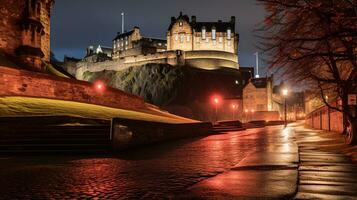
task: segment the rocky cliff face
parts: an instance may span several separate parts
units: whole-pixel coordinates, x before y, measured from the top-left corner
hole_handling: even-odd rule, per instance
[[[152,103],[159,106],[164,106],[168,104],[175,97],[180,86],[183,82],[183,69],[179,67],[161,64],[149,64],[139,67],[133,67],[120,71],[105,71],[93,73],[89,72],[85,72],[84,76],[85,80],[89,81],[102,80],[106,82],[109,86],[120,89],[129,93],[134,94],[140,96],[144,98],[146,102]]]
[[[143,97],[145,101],[156,105],[168,110],[172,113],[200,120],[210,120],[212,114],[211,111],[210,99],[213,94],[219,94],[225,98],[238,98],[241,94],[242,87],[241,82],[241,76],[239,71],[234,69],[206,70],[198,69],[186,66],[181,67],[164,64],[149,64],[138,67],[133,67],[120,71],[84,72],[84,79],[92,82],[98,80],[104,81],[110,86]]]

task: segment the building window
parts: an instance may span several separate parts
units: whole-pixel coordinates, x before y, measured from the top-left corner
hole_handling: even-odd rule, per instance
[[[158,46],[162,46],[162,43],[158,43]]]
[[[216,29],[214,26],[212,29],[212,39],[215,40],[216,40]]]
[[[183,43],[185,38],[185,36],[182,32],[180,35],[180,42]]]
[[[219,37],[219,43],[222,43],[223,42],[223,38],[221,37]]]
[[[175,40],[178,41],[178,34],[175,34]]]
[[[190,36],[188,34],[187,38],[187,42],[190,42]]]
[[[216,40],[213,40],[213,44],[215,47],[217,43]]]
[[[227,39],[230,40],[231,40],[231,29],[229,29],[231,28],[227,29]]]
[[[41,3],[37,3],[37,16],[40,17],[41,13]]]
[[[231,46],[231,41],[228,41],[228,46]]]
[[[202,39],[205,40],[206,38],[206,28],[204,27],[202,27]]]
[[[183,22],[179,22],[179,26],[182,27],[183,26]]]
[[[36,45],[35,40],[36,42],[36,30],[34,29],[32,29],[31,34],[31,44],[35,46]]]

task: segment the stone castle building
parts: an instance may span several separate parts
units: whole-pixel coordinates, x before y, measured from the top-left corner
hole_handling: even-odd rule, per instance
[[[151,38],[143,37],[140,32],[140,28],[138,27],[134,27],[134,29],[128,32],[122,33],[118,33],[116,37],[114,38],[113,43],[113,59],[117,59],[130,56],[134,56],[151,54],[159,52],[163,52],[167,50],[166,45],[166,41],[162,39]]]
[[[112,55],[105,58],[96,56],[93,59],[86,56],[77,66],[76,78],[83,79],[82,74],[87,71],[92,72],[96,72],[106,70],[120,70],[129,67],[144,65],[150,63],[155,63],[175,65],[184,65],[209,70],[223,68],[239,69],[238,58],[238,49],[239,35],[235,32],[236,17],[231,17],[230,21],[226,22],[219,20],[216,22],[199,22],[195,16],[189,17],[180,13],[179,17],[172,17],[166,36],[166,40],[148,37],[144,37],[141,33],[139,27],[134,27],[131,31],[117,34],[112,43]]]
[[[50,15],[54,0],[0,0],[0,5],[7,5],[0,8],[0,50],[8,57],[12,57],[14,60],[22,62],[19,64],[24,64],[35,70],[43,71],[43,62],[50,62]]]
[[[198,22],[196,16],[192,16],[190,22],[189,16],[180,14],[179,18],[172,17],[170,26],[167,33],[167,50],[200,51],[221,51],[230,53],[234,54],[238,54],[238,44],[239,36],[235,32],[235,18],[236,17],[232,16],[230,22],[223,22],[220,20],[217,22]]]

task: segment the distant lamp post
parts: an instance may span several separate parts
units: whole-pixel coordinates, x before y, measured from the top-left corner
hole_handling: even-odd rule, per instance
[[[282,90],[282,93],[284,97],[284,127],[287,127],[287,101],[286,101],[288,93],[288,91],[286,88]]]
[[[330,110],[329,106],[327,106],[328,118],[328,130],[331,131],[330,120]],[[328,98],[327,94],[325,97],[326,103],[328,103],[329,96]]]
[[[215,122],[219,121],[218,120],[218,106],[220,102],[220,97],[219,96],[215,96],[213,97],[213,101],[215,108]]]
[[[234,121],[235,117],[235,110],[239,107],[235,104],[232,104],[232,118]]]
[[[247,109],[245,109],[244,113],[245,111],[245,121],[249,121],[248,120],[247,117],[248,119],[248,114],[249,110]]]

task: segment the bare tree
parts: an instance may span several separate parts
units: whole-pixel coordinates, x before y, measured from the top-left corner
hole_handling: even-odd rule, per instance
[[[323,101],[329,108],[337,110],[344,114],[345,121],[344,125],[345,129],[350,135],[349,142],[356,140],[357,123],[356,112],[356,106],[352,110],[348,103],[348,94],[357,93],[357,62],[356,58],[357,42],[357,0],[256,0],[264,5],[267,12],[267,16],[258,31],[258,36],[261,40],[261,47],[269,56],[270,69],[279,70],[285,78],[296,83],[308,84],[311,88],[316,89]],[[342,101],[342,106],[332,104],[326,100],[325,95],[333,96]]]

